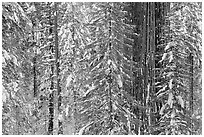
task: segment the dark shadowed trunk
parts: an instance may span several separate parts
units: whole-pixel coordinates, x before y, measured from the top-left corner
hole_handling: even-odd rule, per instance
[[[36,44],[35,40],[36,42],[35,37],[35,33],[34,32],[35,26],[33,25],[32,38],[33,36],[33,47],[34,51],[33,64],[33,87],[34,91],[33,95],[34,93],[34,98],[37,97],[37,86],[36,88],[37,84],[36,71]],[[34,24],[36,23],[32,23]]]
[[[53,135],[53,131],[54,119],[54,65],[52,61],[50,62],[51,64],[51,71],[50,78],[51,82],[50,87],[49,102],[49,118],[48,131],[48,135]],[[51,51],[50,59],[53,59],[54,51],[53,42],[52,38],[48,40],[50,40],[50,53]],[[49,22],[50,26],[52,26],[53,25],[52,20],[52,11],[51,7],[48,8],[50,8],[49,15]],[[51,27],[49,29],[49,36],[51,36],[53,32],[53,28]],[[47,5],[50,6],[51,6],[52,5]]]
[[[57,91],[58,105],[58,134],[63,134],[62,118],[62,109],[61,107],[62,103],[61,100],[62,102],[61,92],[60,83],[59,70],[60,72],[59,67],[59,53],[58,38],[58,30],[57,32],[58,25],[57,20],[58,22],[58,17],[57,19],[58,13],[58,9],[57,4],[59,4],[55,2],[54,7],[55,5],[55,14],[54,19],[55,17],[54,22],[55,20],[54,26],[55,42],[55,58],[56,72],[57,82],[56,87]]]
[[[193,107],[193,101],[194,103],[193,99],[194,101],[193,94],[193,56],[191,52],[189,56],[190,68],[190,76],[191,74],[190,79],[190,105],[191,117],[192,117],[194,113],[193,110],[194,110]],[[193,131],[194,129],[193,124],[193,120],[191,120],[191,133],[189,134],[193,135]]]

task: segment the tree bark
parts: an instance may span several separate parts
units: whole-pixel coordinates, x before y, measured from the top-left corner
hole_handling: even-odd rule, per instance
[[[190,79],[190,105],[191,117],[192,118],[194,112],[192,111],[194,111],[193,106],[193,101],[194,103],[193,99],[194,101],[193,94],[193,64],[194,66],[193,61],[193,55],[191,52],[189,56],[190,66],[190,76],[191,74]],[[190,134],[193,135],[193,128],[194,130],[193,125],[193,120],[191,119],[191,130]]]
[[[33,23],[33,29],[32,33],[33,41],[33,45],[32,45],[34,50],[33,65],[33,85],[34,93],[33,94],[34,98],[37,97],[37,86],[36,88],[37,84],[36,71],[36,44],[35,40],[36,42],[35,37],[35,32],[34,34],[35,24],[37,23]]]
[[[53,78],[54,74],[54,65],[52,61],[51,63],[51,72],[50,76],[51,82],[50,88],[49,101],[49,118],[48,131],[48,135],[53,135],[54,117],[54,76]],[[49,8],[50,8],[49,13],[49,22],[50,26],[52,26],[53,25],[52,20],[52,10],[50,6],[52,6],[48,4]],[[54,50],[52,42],[52,39],[50,39],[51,43],[50,46],[51,56],[50,54],[50,59],[53,59]],[[51,27],[49,29],[49,35],[52,35],[53,31],[53,28]]]
[[[149,112],[148,111],[149,119],[148,117],[149,122],[148,124],[149,130],[149,134],[151,134],[151,128],[154,123],[154,116],[153,118],[152,113],[154,110],[153,106],[154,106],[153,102],[151,100],[153,96],[155,93],[155,2],[151,2],[150,5],[150,23],[149,21],[150,27],[150,60],[149,67],[150,65],[149,79],[150,81],[149,86],[150,84],[149,91],[149,98],[148,102]]]
[[[63,129],[62,122],[63,124],[62,117],[63,117],[62,112],[62,107],[61,109],[62,101],[61,92],[60,83],[59,70],[60,72],[59,67],[59,48],[58,44],[59,46],[58,41],[58,17],[57,19],[58,13],[58,6],[57,8],[58,3],[56,1],[54,4],[55,14],[54,19],[55,17],[54,21],[55,21],[54,27],[55,39],[55,61],[56,69],[57,85],[56,83],[57,94],[56,96],[58,99],[57,107],[58,111],[57,109],[58,113],[58,135],[61,134],[63,134]]]
[[[144,23],[143,40],[143,47],[144,45],[143,50],[144,55],[143,70],[143,87],[142,98],[141,102],[142,100],[142,105],[144,106],[148,105],[146,104],[147,102],[146,103],[147,96],[147,92],[148,76],[148,58],[149,54],[148,56],[149,44],[149,38],[148,40],[149,36],[149,4],[148,2],[144,4],[144,14],[145,12],[144,19]],[[141,117],[142,124],[140,128],[140,134],[143,135],[145,134],[147,127],[147,119],[146,110],[142,110]]]
[[[110,122],[109,129],[110,131],[108,132],[112,132],[111,131],[113,127],[112,116],[112,88],[111,90],[112,86],[112,67],[111,69],[112,65],[111,67],[112,64],[110,64],[109,67],[110,73],[109,71],[107,82],[108,80],[108,94],[109,98],[108,96],[109,100],[109,112]],[[112,31],[112,25],[110,16],[111,14],[111,10],[112,10],[111,8],[112,4],[108,5],[110,6],[108,11],[109,23],[108,28],[109,26],[109,40],[108,51],[110,55],[111,53],[112,45],[111,41],[110,37],[111,39]]]
[[[19,135],[20,135],[20,131],[19,120],[19,106],[17,105],[15,105],[16,115],[16,131],[17,129],[16,134]]]

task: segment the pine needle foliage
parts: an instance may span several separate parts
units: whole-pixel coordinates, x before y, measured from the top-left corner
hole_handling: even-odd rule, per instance
[[[188,3],[133,3],[111,2],[91,2],[87,3],[79,2],[54,3],[50,2],[2,2],[2,133],[15,135],[28,134],[69,134],[92,135],[163,134],[171,135],[190,134],[202,134],[202,80],[201,75],[202,63],[201,56],[202,38],[201,26],[202,22],[201,9],[202,4],[196,2]],[[167,10],[168,4],[170,4],[170,10]]]
[[[161,76],[166,80],[162,83],[162,87],[157,93],[157,98],[163,99],[163,105],[160,111],[161,118],[159,122],[159,129],[162,134],[169,134],[173,135],[186,134],[190,134],[195,133],[191,127],[196,124],[196,120],[194,117],[194,113],[191,112],[190,107],[190,99],[189,95],[193,92],[189,89],[190,84],[189,80],[191,76],[190,69],[191,65],[189,62],[189,57],[190,53],[193,54],[194,58],[195,66],[200,66],[201,58],[201,31],[199,27],[199,24],[201,20],[201,11],[199,3],[172,3],[170,11],[166,19],[166,24],[164,28],[163,27],[164,34],[163,38],[165,42],[162,46],[164,47],[164,52],[161,61],[163,65],[162,73]]]
[[[91,6],[91,10],[90,14],[91,16],[90,21],[87,25],[90,31],[91,39],[89,43],[85,46],[86,52],[84,56],[88,62],[87,72],[88,71],[85,88],[87,89],[81,99],[83,107],[80,112],[84,120],[84,123],[91,122],[84,125],[83,134],[128,134],[128,130],[129,126],[128,123],[132,117],[132,114],[129,110],[131,104],[128,102],[134,102],[132,97],[130,95],[130,89],[128,85],[132,84],[131,83],[132,76],[131,67],[131,63],[132,53],[131,53],[133,41],[128,35],[132,34],[132,30],[133,26],[129,25],[124,22],[126,13],[123,9],[124,5],[123,3],[93,3]]]

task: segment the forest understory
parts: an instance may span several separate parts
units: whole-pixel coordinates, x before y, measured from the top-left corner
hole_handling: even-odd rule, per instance
[[[2,2],[2,96],[2,135],[9,135],[202,135],[202,16],[202,2],[196,2]]]

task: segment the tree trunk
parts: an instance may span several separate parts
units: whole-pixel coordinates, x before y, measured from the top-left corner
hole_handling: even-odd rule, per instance
[[[19,106],[17,105],[15,105],[16,115],[16,131],[17,129],[16,134],[19,135],[20,135],[20,131],[19,122]]]
[[[62,103],[61,101],[62,99],[61,94],[60,83],[59,70],[60,72],[59,67],[59,55],[58,40],[58,22],[57,24],[58,18],[57,19],[58,13],[58,9],[57,4],[59,4],[55,2],[54,5],[55,14],[54,19],[55,17],[54,21],[55,21],[54,27],[55,41],[55,58],[56,72],[57,82],[56,86],[57,92],[56,91],[57,95],[56,96],[58,99],[57,107],[58,111],[57,109],[58,113],[58,135],[61,134],[63,134],[62,117],[63,117],[62,113],[62,109],[61,107]]]
[[[110,131],[108,132],[112,132],[111,131],[113,127],[112,116],[112,88],[111,90],[112,86],[112,67],[111,69],[112,65],[111,67],[112,64],[110,64],[109,67],[110,73],[109,71],[108,78],[108,94],[109,98],[108,96],[109,100],[109,112],[110,122],[109,129]],[[108,51],[110,55],[111,53],[112,47],[111,38],[110,40],[112,33],[112,25],[110,17],[112,8],[111,5],[112,7],[112,4],[108,6],[111,6],[109,7],[108,16],[110,20],[109,21],[109,26],[108,24],[109,28],[109,42]]]
[[[149,32],[148,34],[149,30],[149,11],[148,6],[149,8],[149,3],[144,3],[144,14],[145,12],[144,19],[144,23],[143,40],[143,44],[144,48],[143,46],[144,55],[143,58],[144,56],[143,69],[143,89],[142,98],[141,102],[142,100],[142,105],[145,106],[146,106],[147,92],[148,76],[148,56],[149,40]],[[142,124],[140,128],[140,134],[143,135],[145,134],[147,127],[146,128],[147,124],[147,120],[146,122],[147,119],[146,110],[142,110],[141,118]]]
[[[33,71],[34,75],[33,73],[34,81],[33,80],[34,83],[33,85],[34,91],[33,95],[34,93],[34,98],[37,97],[37,89],[36,84],[37,86],[36,77],[36,53],[33,54],[35,54],[33,58]],[[34,50],[34,52],[35,52],[35,51]]]
[[[34,50],[33,65],[33,85],[34,93],[33,94],[34,98],[37,97],[37,87],[35,86],[37,86],[36,71],[36,41],[35,43],[36,39],[35,41],[35,35],[34,31],[35,27],[34,24],[36,23],[33,23],[33,29],[32,33],[33,41],[33,45],[32,45]]]
[[[193,101],[194,103],[193,99],[194,101],[193,94],[193,56],[191,52],[189,56],[190,68],[190,76],[191,74],[190,79],[190,105],[191,117],[192,118],[194,112],[192,111],[194,110],[193,107]],[[193,120],[191,119],[191,130],[190,134],[193,135],[193,129],[194,131],[193,124]]]
[[[148,133],[151,134],[151,128],[154,123],[154,117],[152,115],[153,110],[154,112],[153,108],[154,110],[153,106],[154,106],[152,101],[151,103],[151,100],[153,96],[155,93],[155,3],[153,2],[151,2],[149,8],[150,14],[150,18],[149,16],[150,20],[149,24],[150,26],[150,56],[149,69],[150,67],[149,74],[149,85],[148,90],[149,90],[148,94],[149,92],[148,99],[148,104],[147,104],[149,108],[148,113],[148,125],[149,129]]]
[[[51,64],[51,72],[50,76],[51,82],[50,88],[49,101],[49,118],[48,131],[48,135],[53,135],[53,131],[54,121],[53,123],[54,117],[54,76],[53,78],[54,74],[54,65],[52,61]],[[54,50],[52,42],[52,39],[50,39],[51,43],[50,46],[51,56],[50,54],[50,59],[53,59]],[[49,13],[49,22],[50,26],[52,26],[53,25],[52,20],[52,11],[51,7],[48,8],[50,8]],[[51,36],[53,32],[53,28],[51,27],[49,29],[49,36]],[[47,5],[50,6],[51,6],[52,5]]]

